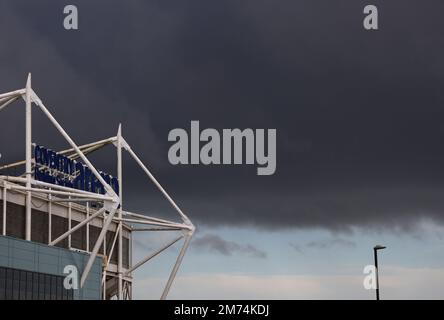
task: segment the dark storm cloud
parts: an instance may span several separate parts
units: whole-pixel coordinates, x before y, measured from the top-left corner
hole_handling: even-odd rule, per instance
[[[195,248],[203,249],[214,252],[224,255],[229,256],[238,254],[241,255],[247,255],[256,258],[267,258],[267,253],[250,244],[239,244],[235,242],[225,240],[218,235],[208,234],[204,235],[204,236],[196,238],[192,243]]]
[[[352,248],[356,246],[355,242],[347,239],[336,237],[329,239],[323,239],[316,241],[310,241],[303,245],[292,243],[289,244],[294,250],[300,253],[305,253],[303,252],[307,249],[330,249],[337,246],[339,247],[343,247]]]
[[[323,227],[337,230],[356,226],[380,226],[409,228],[422,218],[443,222],[444,156],[442,145],[444,138],[444,78],[442,1],[376,1],[380,12],[380,31],[367,33],[362,27],[364,1],[160,1],[76,1],[80,14],[79,31],[67,32],[62,27],[63,4],[42,0],[37,3],[26,1],[3,1],[0,5],[0,92],[23,87],[27,71],[33,72],[34,88],[64,126],[79,143],[114,135],[119,122],[123,122],[126,139],[150,166],[185,211],[199,224],[250,225],[264,228]],[[168,131],[177,127],[189,128],[190,120],[199,120],[202,128],[277,128],[277,170],[274,176],[258,177],[253,166],[209,167],[204,166],[174,167],[167,163]],[[168,209],[148,186],[132,163],[125,167],[125,201],[135,208],[149,208],[148,213],[158,213]],[[11,117],[20,111],[8,109],[0,117],[0,151],[8,161],[22,159],[23,124],[13,122]],[[36,114],[36,142],[55,148],[64,146]],[[100,167],[110,171],[114,170],[113,157],[97,155],[93,158]],[[10,134],[16,130],[15,142],[20,148],[10,144]]]
[[[345,239],[339,238],[335,238],[333,239],[329,239],[318,241],[312,241],[307,243],[306,246],[310,248],[327,249],[332,247],[333,246],[351,247],[355,247],[356,246],[355,242]]]

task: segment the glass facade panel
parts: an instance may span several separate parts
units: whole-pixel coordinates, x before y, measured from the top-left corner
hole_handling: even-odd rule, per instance
[[[0,267],[0,300],[63,300],[73,300],[73,290],[66,290],[63,285],[63,276],[45,274],[3,267]]]
[[[0,300],[5,300],[6,282],[6,269],[1,267],[0,268]]]
[[[31,272],[26,272],[26,286],[25,290],[26,294],[26,300],[32,300],[33,298],[33,273]]]

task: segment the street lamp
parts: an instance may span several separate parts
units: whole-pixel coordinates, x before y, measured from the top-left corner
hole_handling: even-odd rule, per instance
[[[381,245],[377,245],[373,248],[374,252],[374,259],[376,275],[376,300],[380,300],[379,297],[379,284],[378,267],[377,252],[378,250],[382,250],[386,248],[386,247]]]

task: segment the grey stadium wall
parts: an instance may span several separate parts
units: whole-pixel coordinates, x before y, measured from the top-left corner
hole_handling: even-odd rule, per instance
[[[76,267],[80,275],[89,258],[88,254],[54,246],[50,246],[7,236],[0,236],[0,300],[6,299],[23,300],[58,300],[62,299],[85,300],[97,300],[101,298],[102,259],[98,256],[95,260],[93,266],[84,286],[78,290],[66,290],[63,285],[63,281],[67,274],[64,274],[64,269],[68,264]]]

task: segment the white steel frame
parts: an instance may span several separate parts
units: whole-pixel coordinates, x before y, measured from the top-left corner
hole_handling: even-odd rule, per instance
[[[43,194],[48,200],[49,225],[51,222],[51,203],[58,202],[68,202],[70,207],[72,202],[85,202],[87,215],[85,220],[74,226],[56,239],[49,238],[49,245],[55,245],[83,226],[87,227],[87,250],[91,255],[82,273],[80,286],[83,287],[96,257],[105,244],[106,233],[113,220],[118,226],[104,270],[102,281],[103,296],[106,297],[106,277],[111,258],[117,243],[118,249],[117,268],[118,280],[117,299],[131,299],[131,283],[124,280],[132,277],[134,271],[159,254],[179,241],[185,239],[168,279],[160,299],[166,299],[196,228],[140,159],[123,137],[120,124],[116,136],[81,146],[77,145],[52,115],[31,87],[31,75],[29,73],[25,88],[6,93],[0,95],[0,112],[21,97],[25,100],[26,110],[26,137],[25,141],[26,159],[22,161],[0,167],[2,169],[25,165],[25,174],[19,177],[5,176],[0,176],[1,187],[3,187],[3,208],[2,212],[3,234],[6,235],[6,208],[7,190],[26,192],[26,240],[30,241],[32,224],[31,213],[31,202],[33,195]],[[58,152],[72,159],[81,159],[105,188],[105,195],[98,194],[43,182],[35,180],[32,175],[32,168],[35,162],[32,156],[32,104],[38,106],[69,144],[71,148]],[[124,150],[131,156],[180,216],[182,222],[176,222],[125,211],[123,207],[123,188],[122,155]],[[169,243],[132,265],[132,231],[182,231],[181,235]],[[112,188],[102,177],[85,155],[109,144],[113,144],[117,150],[117,176],[119,183],[119,196]],[[126,270],[122,267],[123,231],[123,222],[130,231],[130,267]],[[99,236],[91,252],[89,246],[89,224],[94,218],[103,217],[103,226]],[[97,202],[103,204],[102,208],[90,214],[89,202]],[[139,224],[151,226],[147,228],[136,228]]]

